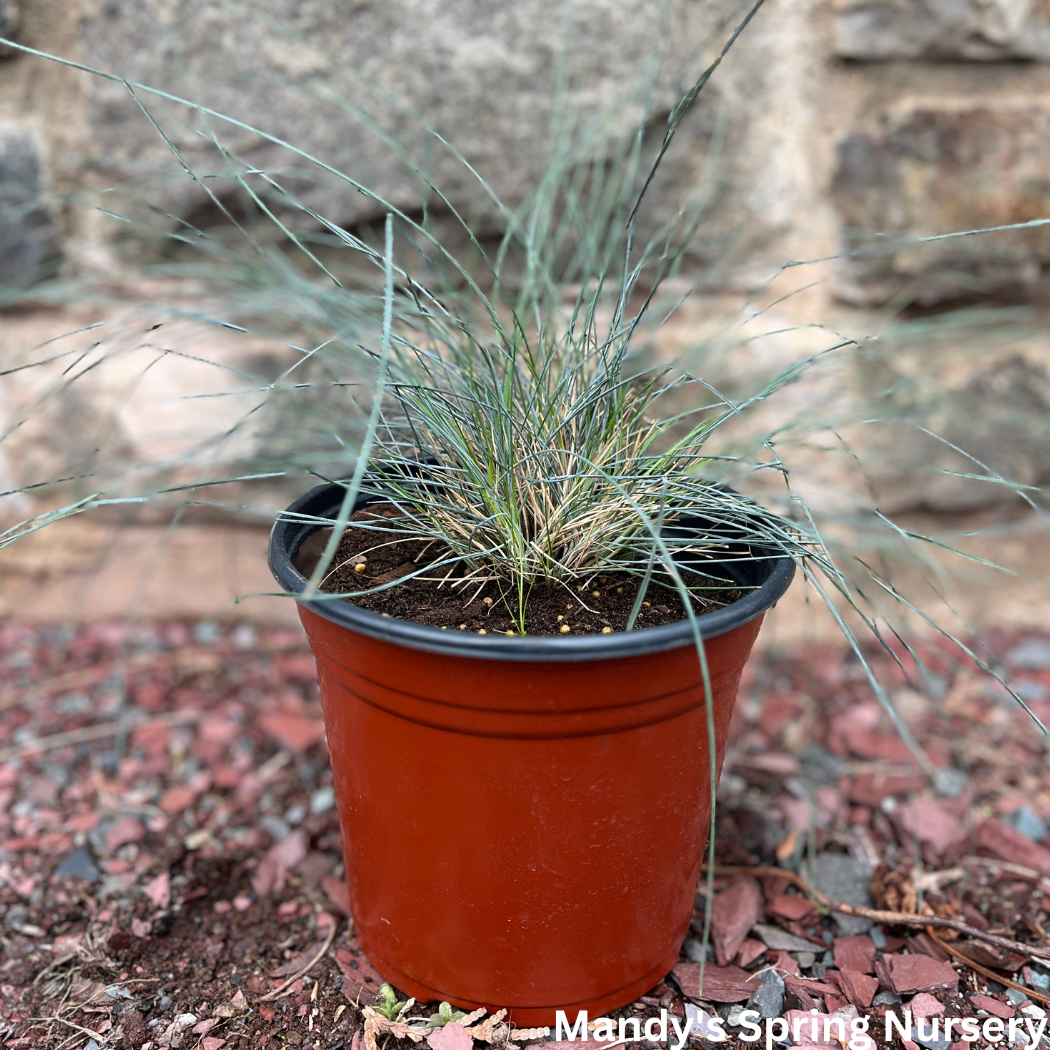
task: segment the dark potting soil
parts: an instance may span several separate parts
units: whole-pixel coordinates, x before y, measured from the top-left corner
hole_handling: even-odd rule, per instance
[[[390,617],[443,628],[483,633],[519,633],[497,582],[456,586],[455,578],[442,582],[448,566],[435,570],[433,577],[416,577],[379,592],[346,599],[356,605]],[[525,628],[528,635],[575,635],[625,630],[640,582],[637,577],[619,571],[595,574],[572,586],[534,587],[527,597]],[[350,527],[341,539],[331,570],[320,588],[330,593],[351,593],[390,583],[428,564],[442,562],[445,552],[434,543],[398,534]],[[634,626],[638,629],[678,622],[687,616],[679,593],[655,574]],[[742,597],[747,591],[714,589],[691,594],[694,611],[698,615],[718,609]],[[301,547],[296,564],[306,575],[315,564],[331,531],[326,529],[312,535]],[[376,506],[356,512],[350,520],[364,521],[393,513]]]

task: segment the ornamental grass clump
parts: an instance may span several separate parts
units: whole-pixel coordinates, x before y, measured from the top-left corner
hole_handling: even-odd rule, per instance
[[[608,117],[586,122],[567,105],[556,123],[548,164],[533,195],[516,211],[496,202],[507,229],[497,250],[489,256],[449,201],[442,202],[461,225],[481,261],[481,276],[474,274],[424,226],[392,207],[387,214],[384,251],[314,215],[332,238],[385,272],[380,345],[358,344],[375,365],[376,382],[357,464],[335,528],[311,575],[307,595],[318,598],[344,563],[337,556],[340,538],[361,492],[385,499],[395,511],[356,526],[374,533],[375,548],[354,551],[358,563],[385,544],[409,537],[430,543],[437,557],[399,579],[329,597],[359,597],[420,577],[467,596],[492,582],[522,634],[527,632],[528,600],[536,587],[564,589],[576,601],[597,573],[620,572],[642,579],[626,627],[633,628],[655,574],[682,593],[702,588],[710,604],[741,589],[720,567],[744,557],[822,560],[813,535],[723,483],[725,458],[709,449],[710,437],[747,407],[727,400],[702,379],[654,360],[651,343],[666,278],[678,275],[684,255],[710,205],[705,186],[637,244],[646,195],[678,128],[708,79],[760,5],[756,3],[729,38],[718,57],[672,110],[656,152],[644,148],[644,120],[632,135],[614,137]],[[397,263],[395,229],[424,256],[431,273],[419,277]],[[269,193],[292,210],[300,203],[269,179]],[[792,368],[755,396],[760,401],[798,372]],[[702,531],[675,529],[684,516],[703,519]],[[275,213],[255,191],[249,191],[262,212]],[[677,566],[684,556],[692,563],[686,578]]]
[[[561,588],[573,598],[599,573],[619,572],[641,576],[648,584],[656,568],[675,579],[673,560],[684,555],[716,565],[741,556],[741,545],[761,548],[760,557],[808,555],[812,547],[804,533],[750,498],[712,482],[710,435],[736,412],[693,377],[638,363],[634,343],[652,296],[633,313],[628,310],[640,270],[628,271],[604,320],[606,272],[586,284],[567,310],[558,296],[547,302],[539,295],[503,324],[495,304],[482,323],[449,311],[438,297],[402,273],[400,282],[388,267],[388,331],[377,357],[380,391],[366,439],[368,468],[346,486],[343,519],[362,489],[387,499],[397,513],[357,526],[374,530],[378,548],[388,532],[433,543],[440,557],[416,572],[466,595],[493,582],[524,634],[529,596],[535,587]],[[669,415],[661,411],[674,393],[692,385],[705,394],[699,406]],[[338,527],[311,580],[320,587],[340,565],[335,556]],[[691,587],[739,591],[722,574],[693,572]],[[705,519],[704,531],[694,534],[672,528],[683,515]],[[648,590],[642,586],[629,626]]]

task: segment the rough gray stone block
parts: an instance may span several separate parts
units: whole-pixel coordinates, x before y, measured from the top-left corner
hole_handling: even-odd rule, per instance
[[[762,973],[755,991],[748,1002],[748,1006],[758,1011],[762,1018],[780,1017],[783,1006],[785,989],[784,981],[775,970],[768,970]]]
[[[909,366],[903,362],[897,375],[869,375],[869,379],[896,391],[891,400],[893,413],[919,426],[894,428],[871,467],[882,508],[887,511],[922,510],[937,513],[964,513],[1021,500],[1014,489],[1004,485],[965,478],[959,474],[985,474],[985,469],[949,447],[954,444],[1006,480],[1029,486],[1028,495],[1037,501],[1045,501],[1045,486],[1050,485],[1050,373],[1044,364],[1018,356],[973,362],[955,368],[947,379],[932,366],[930,381],[903,380]],[[939,442],[918,428],[926,428],[945,440]],[[915,351],[903,355],[915,359]]]
[[[43,186],[41,158],[32,139],[25,131],[0,132],[0,285],[28,280],[44,272],[47,265],[57,259],[60,253],[58,232],[41,199]]]
[[[817,856],[813,882],[817,889],[833,900],[851,905],[870,907],[872,903],[868,888],[871,876],[869,871],[855,859],[844,854],[823,853]],[[833,918],[840,932],[846,936],[864,933],[872,926],[871,920],[859,917],[834,913]]]
[[[532,190],[550,143],[555,74],[567,41],[579,86],[572,97],[586,120],[621,98],[622,132],[631,134],[642,94],[627,98],[657,49],[666,56],[666,73],[656,86],[652,114],[653,145],[659,142],[667,114],[698,73],[697,54],[715,38],[726,3],[674,3],[674,32],[669,34],[646,0],[599,0],[575,6],[574,28],[568,33],[564,0],[495,5],[482,0],[356,0],[273,0],[242,6],[215,0],[85,0],[80,33],[84,61],[204,104],[289,142],[379,193],[396,206],[416,212],[425,198],[439,211],[433,195],[398,155],[407,156],[458,207],[466,208],[484,236],[487,213],[496,229],[503,226],[474,175],[408,116],[417,112],[455,146],[501,199],[515,206]],[[375,220],[385,208],[344,182],[246,131],[218,121],[202,122],[193,113],[146,95],[143,100],[189,164],[207,173],[226,167],[208,143],[212,131],[234,154],[256,167],[271,169],[310,206],[344,227]],[[156,193],[166,212],[187,216],[208,203],[200,185],[186,178],[169,149],[120,83],[84,78],[84,120],[91,133],[85,153],[115,181],[151,171],[170,178]],[[670,216],[701,169],[716,110],[704,116],[720,85],[713,83],[685,125],[651,198],[666,206],[653,225]],[[383,130],[375,135],[353,115],[358,107]]]
[[[904,59],[938,59],[987,61],[1023,59],[1050,61],[1050,13],[1044,4],[1037,4],[1030,0],[837,0],[835,19],[835,50],[840,57],[869,61]]]
[[[1050,227],[1041,226],[1019,231],[914,244],[911,239],[951,232],[1023,223],[1050,215],[1050,108],[1039,103],[1017,106],[913,107],[871,129],[857,129],[840,143],[831,193],[842,222],[844,245],[854,256],[845,268],[842,298],[868,305],[886,301],[906,287],[914,290],[914,298],[923,305],[977,293],[1015,292],[1039,279],[1043,262],[1050,261]]]
[[[915,236],[1023,222],[1050,215],[1050,184],[1039,169],[1047,147],[1037,140],[1050,129],[1050,118],[1041,107],[1026,106],[1015,109],[917,110],[875,132],[858,132],[842,143],[834,193],[844,225],[844,244],[861,255],[846,262],[840,294],[862,304],[882,303],[899,294],[929,305],[988,292],[1013,296],[1033,287],[1050,258],[1050,238],[1045,227],[917,245],[892,241],[894,232]],[[1000,505],[1020,504],[1021,496],[1011,487],[962,475],[996,475],[1029,487],[1027,497],[1045,503],[1050,482],[1050,348],[1027,333],[1010,333],[974,322],[938,332],[919,329],[866,360],[858,377],[866,396],[883,390],[887,415],[906,424],[874,431],[865,459],[883,512],[971,513]]]
[[[0,38],[15,39],[20,23],[20,9],[18,0],[0,0]],[[0,43],[0,58],[6,57],[17,54],[16,50]]]

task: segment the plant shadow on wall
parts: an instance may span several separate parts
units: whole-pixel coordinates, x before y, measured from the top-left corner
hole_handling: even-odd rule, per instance
[[[662,359],[660,338],[698,280],[685,266],[718,200],[705,179],[670,212],[650,205],[662,165],[709,79],[760,4],[729,21],[720,49],[673,108],[655,142],[649,134],[659,63],[629,81],[616,101],[595,114],[578,104],[569,48],[556,78],[547,162],[524,200],[511,206],[442,136],[387,89],[371,84],[376,94],[477,188],[480,220],[457,206],[421,155],[361,109],[318,88],[318,100],[358,122],[399,159],[419,195],[418,207],[400,207],[323,158],[212,109],[92,69],[129,92],[180,168],[241,240],[162,215],[172,257],[142,271],[172,283],[185,298],[175,315],[283,341],[290,360],[262,360],[233,387],[193,395],[246,400],[244,412],[190,454],[84,470],[76,482],[39,477],[19,488],[80,486],[75,498],[9,527],[0,540],[5,547],[60,518],[125,502],[158,507],[175,525],[190,507],[267,515],[253,503],[252,482],[314,478],[333,486],[335,504],[282,518],[316,537],[302,589],[288,594],[321,606],[354,600],[377,611],[408,583],[499,610],[502,635],[479,644],[528,645],[537,633],[529,611],[553,594],[573,616],[544,626],[561,637],[620,586],[626,596],[607,632],[629,640],[657,605],[687,627],[702,673],[706,739],[714,739],[714,702],[700,617],[749,596],[736,570],[742,562],[793,563],[834,616],[907,745],[938,784],[942,779],[895,713],[882,683],[865,659],[857,631],[894,638],[910,623],[940,624],[935,586],[914,595],[895,584],[895,562],[936,570],[946,541],[901,528],[869,499],[872,472],[841,435],[877,423],[840,396],[843,372],[858,355],[876,367],[872,344],[819,332],[825,343],[782,368],[741,375],[733,356],[746,360],[747,339],[714,338],[671,363]],[[966,452],[959,441],[922,424],[912,428],[964,458],[966,466],[933,464],[934,474],[1003,487],[1036,506],[1028,487]],[[50,394],[62,396],[90,369],[105,367],[107,350],[95,344],[77,354],[40,348],[17,367],[62,370]],[[362,197],[382,220],[374,231],[328,217],[310,186]],[[169,125],[179,111],[206,147],[191,163]],[[933,324],[890,327],[880,335],[888,346],[934,335]],[[266,142],[273,161],[261,166],[236,147],[246,132]],[[957,628],[943,632],[990,674],[1003,679]],[[239,471],[215,470],[216,453],[234,444]],[[58,282],[35,297],[67,297],[84,284]],[[883,377],[899,401],[882,421],[898,427],[903,386]],[[132,225],[141,220],[130,187],[128,215],[117,212],[109,195],[105,207]],[[718,760],[710,747],[707,787],[713,800]],[[234,498],[212,496],[222,483],[236,486]],[[967,332],[996,321],[978,312]],[[400,557],[387,564],[383,552],[407,544]]]

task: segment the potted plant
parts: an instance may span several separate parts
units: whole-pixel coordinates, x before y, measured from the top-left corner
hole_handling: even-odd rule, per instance
[[[279,517],[271,535],[270,564],[285,594],[294,597],[317,658],[357,935],[379,972],[417,998],[508,1010],[517,1025],[550,1023],[557,1010],[604,1012],[637,998],[670,969],[690,921],[736,687],[763,617],[801,568],[824,600],[857,595],[801,500],[796,517],[740,490],[757,471],[788,476],[771,436],[759,439],[755,456],[720,436],[801,372],[796,364],[741,399],[719,394],[710,381],[661,363],[650,339],[663,315],[662,290],[675,277],[708,206],[704,193],[689,197],[667,222],[647,216],[643,205],[661,160],[708,78],[759,6],[759,0],[715,60],[671,111],[661,141],[648,149],[646,104],[629,135],[613,119],[588,121],[566,106],[536,191],[518,210],[505,206],[483,185],[505,234],[493,253],[411,157],[408,167],[465,236],[466,251],[452,250],[430,223],[272,135],[231,121],[373,201],[387,216],[381,245],[328,220],[272,173],[220,145],[220,170],[194,176],[226,215],[222,178],[316,270],[308,276],[257,239],[246,257],[195,230],[180,235],[208,251],[208,285],[233,280],[250,293],[237,320],[277,317],[318,336],[296,369],[327,359],[340,393],[361,378],[372,395],[347,404],[363,410],[350,455]],[[177,486],[156,484],[144,495],[115,485],[47,516],[49,520],[107,503],[154,499]],[[331,263],[339,250],[373,266],[383,277],[383,293]],[[206,139],[228,117],[159,92],[203,121]],[[126,83],[146,111],[150,88]],[[181,491],[230,479],[179,480]],[[877,568],[869,576],[897,597]]]
[[[442,999],[464,1006],[507,1007],[517,1025],[552,1024],[557,1009],[602,1013],[631,1001],[657,983],[673,965],[690,922],[709,824],[713,781],[718,775],[740,675],[766,611],[788,587],[796,565],[773,541],[760,546],[732,543],[727,567],[741,597],[722,607],[660,626],[590,633],[531,635],[525,601],[525,633],[448,629],[381,614],[319,593],[300,602],[300,615],[317,659],[357,936],[370,960],[389,981],[423,1001]],[[350,485],[321,485],[291,506],[272,532],[269,563],[283,588],[306,595],[310,569],[296,556],[326,521],[337,520]],[[663,538],[672,556],[697,551],[748,517],[746,501],[719,492],[722,522],[678,517],[677,536]],[[557,579],[552,591],[568,611],[601,604],[628,572],[611,573],[605,553],[587,569]],[[427,490],[400,483],[385,497],[380,483],[353,504],[359,510],[386,498],[404,510],[371,534],[379,549],[422,508]],[[483,562],[510,595],[547,582],[510,577],[506,562],[487,554]],[[454,590],[432,590],[458,606],[464,603],[463,575]],[[435,582],[445,574],[425,567],[420,574]],[[473,603],[491,615],[498,599]]]

